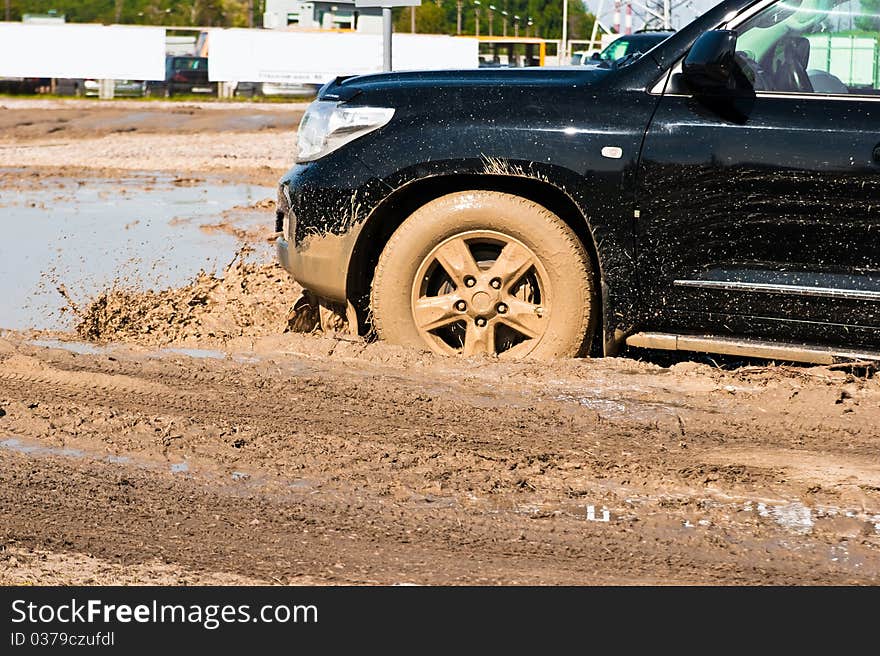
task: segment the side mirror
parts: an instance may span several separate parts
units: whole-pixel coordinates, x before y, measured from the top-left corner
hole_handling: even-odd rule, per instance
[[[682,75],[684,83],[694,94],[715,94],[734,91],[737,87],[736,74],[738,67],[736,60],[736,50],[737,36],[735,32],[730,30],[714,30],[703,33],[695,42],[682,65]]]

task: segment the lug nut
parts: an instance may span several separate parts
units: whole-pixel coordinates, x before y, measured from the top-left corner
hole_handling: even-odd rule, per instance
[[[486,319],[482,317],[479,317],[475,319],[475,324],[479,327],[485,327],[487,323]]]
[[[499,314],[503,314],[507,312],[508,310],[508,306],[504,303],[499,303],[496,309]]]
[[[472,276],[467,276],[464,278],[464,282],[466,286],[467,287],[474,287],[476,284],[476,279]]]
[[[495,289],[500,289],[502,284],[502,282],[500,278],[493,278],[490,282],[490,286]]]
[[[461,312],[465,311],[467,306],[464,300],[458,300],[454,305],[455,309]]]

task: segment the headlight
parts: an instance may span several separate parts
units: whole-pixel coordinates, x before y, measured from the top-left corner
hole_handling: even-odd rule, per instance
[[[393,108],[347,106],[327,101],[315,101],[310,105],[302,119],[299,128],[297,162],[305,162],[317,159],[364,135],[385,125],[390,121],[394,113]]]

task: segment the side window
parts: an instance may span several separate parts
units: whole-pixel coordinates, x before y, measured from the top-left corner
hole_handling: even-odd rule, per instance
[[[741,64],[757,90],[802,93],[880,95],[880,0],[782,0],[754,16],[738,27],[737,47]]]

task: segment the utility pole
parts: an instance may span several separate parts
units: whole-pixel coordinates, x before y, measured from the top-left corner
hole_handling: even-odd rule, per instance
[[[475,37],[480,37],[480,8],[481,4],[479,0],[475,0],[474,4],[475,20]]]
[[[567,60],[567,46],[568,0],[563,0],[562,36],[561,41],[561,49],[559,65],[563,65]]]
[[[489,20],[489,37],[493,36],[493,20],[494,12],[496,8],[494,5],[489,5],[489,10],[488,14]]]
[[[390,6],[382,7],[383,29],[383,71],[388,72],[392,71],[392,35],[393,29],[392,14],[392,10]]]
[[[411,33],[416,33],[416,6],[410,6],[410,23]]]
[[[519,37],[519,24],[520,18],[518,15],[514,15],[514,35],[515,37]]]
[[[11,19],[11,0],[5,0],[5,21],[9,22]]]
[[[254,28],[254,0],[248,0],[248,28]]]
[[[393,58],[392,54],[393,34],[392,7],[401,7],[410,6],[412,10],[415,6],[411,0],[355,0],[355,8],[368,7],[380,7],[382,18],[382,54],[383,72],[388,72],[392,71]]]
[[[456,4],[457,10],[457,35],[461,35],[462,31],[462,18],[463,0],[457,0]]]
[[[604,0],[599,0],[598,10],[595,15],[594,20],[593,26],[591,34],[589,48],[590,50],[594,49],[597,39],[598,31],[600,23],[600,18],[604,4]]]
[[[505,37],[507,36],[508,16],[508,12],[506,11],[502,11],[501,13],[503,17],[503,36]]]

